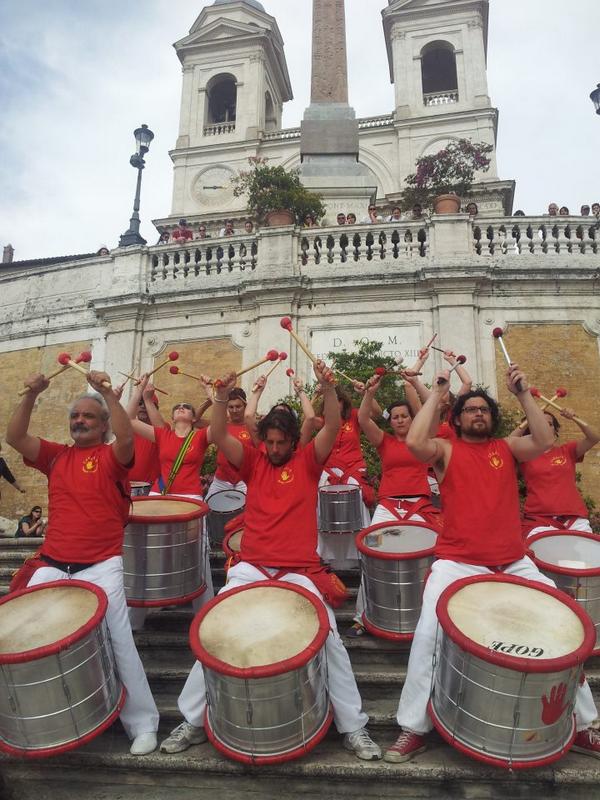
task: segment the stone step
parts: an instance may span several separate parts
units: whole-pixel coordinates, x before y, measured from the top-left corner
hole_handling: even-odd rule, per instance
[[[62,756],[37,761],[2,758],[2,781],[0,796],[5,800],[138,800],[189,800],[203,795],[234,800],[250,797],[272,800],[301,795],[309,800],[346,800],[370,798],[392,798],[450,800],[465,798],[472,800],[498,800],[505,797],[523,800],[544,796],[559,800],[587,800],[596,796],[600,779],[600,763],[595,759],[570,753],[557,763],[544,768],[512,772],[485,765],[459,753],[431,734],[428,750],[406,764],[396,765],[382,761],[362,762],[343,749],[340,736],[332,732],[306,757],[281,764],[250,767],[224,758],[208,743],[193,747],[180,754],[166,755],[157,751],[145,757],[135,758],[128,753],[128,742],[117,722],[109,731],[78,750]],[[384,749],[394,742],[395,731],[377,741]],[[161,737],[168,731],[161,729]]]
[[[8,550],[21,548],[34,551],[41,545],[44,540],[43,537],[0,537],[0,550]]]

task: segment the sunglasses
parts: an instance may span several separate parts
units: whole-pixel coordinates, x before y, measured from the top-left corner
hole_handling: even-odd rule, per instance
[[[193,410],[193,406],[191,404],[187,403],[180,403],[173,406],[173,411],[179,409],[189,410],[191,411]]]

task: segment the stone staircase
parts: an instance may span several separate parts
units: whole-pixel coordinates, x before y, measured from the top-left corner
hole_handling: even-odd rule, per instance
[[[434,798],[438,800],[464,800],[549,797],[581,800],[600,796],[600,761],[572,753],[551,767],[514,773],[486,766],[459,754],[432,733],[430,749],[405,765],[394,765],[383,762],[362,762],[344,750],[333,726],[324,741],[305,758],[275,766],[252,768],[225,759],[208,744],[196,746],[183,753],[169,756],[158,752],[137,759],[129,754],[127,740],[118,721],[104,735],[70,754],[44,760],[21,760],[0,756],[0,800],[137,800],[190,800],[202,795],[218,798],[245,796],[269,800],[300,794],[309,799],[336,798]],[[161,715],[161,738],[180,720],[176,699],[194,659],[188,645],[188,630],[192,615],[191,607],[150,611],[143,631],[136,633],[136,639]],[[397,734],[395,711],[405,675],[408,647],[370,637],[345,640],[366,710],[370,717],[369,731],[382,748],[391,745]],[[0,539],[0,593],[6,593],[12,572],[39,546],[41,540]],[[596,697],[600,700],[600,660],[594,658],[588,665],[588,678]],[[353,604],[353,600],[336,614],[341,632],[351,623]],[[223,585],[223,557],[220,553],[213,556],[213,573],[216,587]],[[355,595],[358,583],[358,572],[340,573]]]

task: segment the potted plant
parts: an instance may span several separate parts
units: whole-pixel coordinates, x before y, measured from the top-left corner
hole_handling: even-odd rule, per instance
[[[474,143],[466,139],[450,141],[446,147],[435,154],[421,157],[416,162],[416,172],[407,176],[404,181],[406,186],[401,195],[404,208],[409,209],[418,203],[425,207],[433,208],[435,213],[457,213],[460,209],[461,198],[468,194],[473,184],[475,171],[486,172],[489,168],[491,161],[488,155],[493,149],[492,145],[481,143]]]
[[[233,192],[236,197],[246,195],[248,212],[255,216],[258,220],[271,226],[278,225],[301,224],[308,215],[318,220],[324,216],[326,211],[320,195],[309,191],[300,183],[299,170],[287,170],[282,166],[269,166],[265,158],[253,157],[249,159],[251,169],[239,172],[233,179]]]

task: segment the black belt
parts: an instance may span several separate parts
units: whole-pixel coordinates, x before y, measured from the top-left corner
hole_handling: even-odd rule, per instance
[[[40,554],[39,558],[50,566],[58,569],[68,574],[74,574],[84,570],[93,566],[99,562],[85,563],[71,563],[58,561],[44,554]]]

